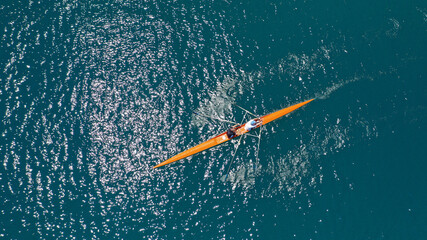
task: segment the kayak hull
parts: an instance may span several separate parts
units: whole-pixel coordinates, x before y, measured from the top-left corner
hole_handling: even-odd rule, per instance
[[[195,154],[215,146],[223,143],[229,140],[230,140],[225,132],[198,145],[178,154],[171,158],[155,166],[154,168],[157,168],[173,162],[177,161]]]
[[[153,168],[157,168],[185,158],[210,148],[226,142],[230,140],[227,135],[227,132],[224,132],[208,140],[185,151],[180,153],[153,167]],[[315,99],[311,99],[304,102],[296,104],[291,106],[272,113],[259,118],[260,124],[255,128],[257,128],[279,118],[301,107],[314,100]],[[233,138],[244,134],[248,132],[244,127],[244,124],[236,127],[236,134]]]
[[[264,125],[285,115],[305,105],[314,100],[315,99],[311,99],[304,102],[300,103],[294,105],[283,109],[261,117],[260,118],[262,122],[262,125]]]

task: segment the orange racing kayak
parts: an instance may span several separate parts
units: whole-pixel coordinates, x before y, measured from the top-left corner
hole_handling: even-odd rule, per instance
[[[180,153],[169,159],[153,167],[153,168],[157,168],[168,164],[177,161],[195,154],[210,148],[223,143],[235,137],[240,136],[248,132],[244,127],[245,123],[235,128],[236,135],[231,138],[227,137],[227,132],[222,133],[200,144],[185,151]],[[255,127],[254,129],[266,124],[287,114],[297,109],[314,100],[315,99],[311,99],[304,102],[299,103],[272,113],[258,118],[260,124]]]

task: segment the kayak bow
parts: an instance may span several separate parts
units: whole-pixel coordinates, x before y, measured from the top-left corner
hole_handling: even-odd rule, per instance
[[[157,168],[168,164],[177,161],[195,154],[205,150],[223,143],[235,137],[240,136],[248,132],[244,127],[245,123],[236,128],[236,135],[232,138],[228,138],[227,132],[222,133],[204,142],[185,151],[180,153],[169,159],[153,167],[153,168]],[[315,99],[311,99],[304,102],[300,103],[294,105],[280,110],[264,116],[258,118],[262,123],[255,128],[257,128],[283,116],[297,109],[314,100]]]

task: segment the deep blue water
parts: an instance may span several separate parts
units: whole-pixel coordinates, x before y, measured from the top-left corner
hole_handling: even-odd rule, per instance
[[[0,238],[5,239],[424,239],[427,234],[426,146],[427,86],[427,6],[425,1],[206,1],[1,1],[0,6],[0,117]],[[259,153],[257,149],[258,138],[244,137],[226,179],[226,173],[239,139],[159,169],[151,169],[158,163],[227,129],[229,124],[196,116],[193,111],[241,123],[244,113],[233,104],[241,105],[260,116],[311,98],[317,98],[305,107],[267,125],[262,132]]]

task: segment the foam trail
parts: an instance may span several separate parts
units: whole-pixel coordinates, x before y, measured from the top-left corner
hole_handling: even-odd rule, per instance
[[[326,88],[325,90],[320,93],[315,93],[315,97],[318,99],[322,99],[323,100],[329,98],[331,94],[350,83],[360,80],[360,78],[359,77],[355,77],[355,78],[347,80],[344,81],[339,83],[335,83],[331,86]]]

